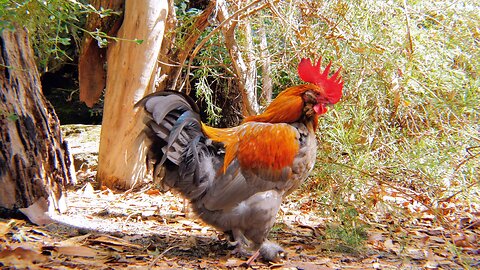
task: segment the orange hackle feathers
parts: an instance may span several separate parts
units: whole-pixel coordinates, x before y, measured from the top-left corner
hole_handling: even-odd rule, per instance
[[[202,126],[204,132],[211,140],[223,143],[226,149],[224,159],[223,174],[235,157],[237,158],[242,168],[246,168],[254,170],[269,170],[276,174],[281,174],[283,168],[292,164],[294,158],[298,151],[299,147],[296,137],[298,136],[294,128],[286,124],[273,125],[268,123],[248,123],[237,127],[227,128],[216,128],[210,127],[204,124]]]
[[[225,147],[225,151],[224,164],[222,172],[225,173],[228,166],[234,159],[238,148],[238,144],[239,138],[237,132],[237,127],[229,128],[214,128],[206,125],[202,122],[202,131],[206,134],[208,138],[214,141],[223,143]]]
[[[275,125],[269,124],[253,123],[248,125],[240,133],[241,139],[238,146],[238,159],[241,167],[250,169],[258,173],[267,170],[277,176],[283,173],[284,168],[293,164],[293,161],[298,152],[299,148],[297,133],[294,128],[286,124],[279,124]],[[289,170],[288,174],[292,173]]]
[[[304,102],[302,98],[302,94],[306,91],[312,89],[321,90],[318,86],[307,84],[295,86],[288,88],[279,94],[270,104],[262,114],[258,115],[250,116],[245,118],[244,122],[257,122],[280,123],[292,123],[298,121],[302,115],[303,111]]]

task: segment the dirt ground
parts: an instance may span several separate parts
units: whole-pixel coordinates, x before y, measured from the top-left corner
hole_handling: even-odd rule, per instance
[[[221,233],[204,224],[189,213],[185,213],[183,200],[169,193],[163,194],[151,189],[123,194],[115,194],[109,190],[94,190],[89,182],[79,189],[68,191],[69,210],[65,213],[51,216],[57,222],[44,226],[37,226],[21,220],[0,220],[0,261],[5,269],[176,269],[210,269],[243,268],[247,258],[237,258],[231,254],[233,248]],[[480,260],[478,240],[479,223],[471,223],[462,233],[432,227],[427,224],[408,225],[396,231],[388,230],[388,223],[370,226],[363,247],[355,251],[335,252],[325,244],[325,220],[315,215],[315,211],[305,211],[305,204],[311,205],[305,197],[296,196],[283,206],[269,239],[279,242],[286,250],[287,259],[275,264],[257,261],[250,267],[254,269],[449,269],[474,269],[480,266]]]
[[[151,184],[140,190],[119,194],[106,189],[94,190],[95,164],[84,156],[95,155],[95,145],[91,151],[74,143],[70,145],[77,154],[79,184],[67,191],[68,210],[64,213],[51,215],[53,223],[41,227],[19,219],[0,219],[0,269],[224,269],[242,269],[247,258],[239,258],[231,254],[234,247],[229,243],[224,235],[203,223],[188,211],[188,205],[180,198],[170,193],[160,193]],[[399,200],[401,194],[390,193],[382,195],[382,199],[401,206],[411,212],[409,220],[380,213],[377,219],[365,221],[365,236],[360,246],[352,248],[329,236],[327,230],[332,219],[320,215],[322,206],[311,199],[314,195],[294,193],[283,204],[269,238],[285,248],[287,259],[277,263],[268,263],[258,259],[249,267],[253,269],[478,269],[480,265],[480,206],[465,202],[453,201],[436,206],[437,214],[415,206],[419,202]],[[440,214],[443,222],[437,222]]]

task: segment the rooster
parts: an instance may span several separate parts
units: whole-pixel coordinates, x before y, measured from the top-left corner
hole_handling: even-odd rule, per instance
[[[190,201],[193,210],[204,222],[232,236],[236,244],[234,252],[242,256],[251,255],[247,263],[250,263],[260,255],[267,261],[277,261],[284,256],[284,251],[279,245],[267,239],[283,199],[303,183],[314,166],[316,154],[316,140],[315,133],[319,116],[327,112],[327,106],[337,103],[342,95],[343,81],[340,75],[340,69],[329,78],[331,63],[321,72],[321,58],[314,66],[309,59],[302,59],[298,67],[298,74],[305,84],[287,88],[276,97],[262,114],[246,117],[240,126],[228,128],[213,128],[201,122],[198,108],[192,99],[180,92],[170,91],[158,92],[145,97],[137,105],[143,106],[148,116],[146,122],[150,143],[148,158],[154,166],[154,177],[160,177],[163,185],[178,192]],[[253,251],[253,255],[247,251]]]

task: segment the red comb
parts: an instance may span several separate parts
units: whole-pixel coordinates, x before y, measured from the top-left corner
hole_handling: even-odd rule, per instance
[[[331,62],[327,65],[322,74],[321,71],[321,57],[318,61],[316,65],[312,65],[312,60],[303,58],[298,66],[298,73],[301,79],[306,82],[310,83],[315,84],[323,88],[326,96],[329,102],[333,104],[337,103],[340,99],[342,95],[343,81],[340,75],[341,68],[339,68],[329,79],[328,76],[331,66]]]

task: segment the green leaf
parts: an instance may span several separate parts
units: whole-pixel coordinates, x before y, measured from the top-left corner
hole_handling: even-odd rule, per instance
[[[57,41],[63,45],[68,46],[66,45],[70,45],[70,38],[58,38]]]
[[[10,114],[7,118],[8,120],[14,122],[18,120],[19,118],[19,116],[17,114],[14,113]]]

